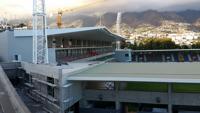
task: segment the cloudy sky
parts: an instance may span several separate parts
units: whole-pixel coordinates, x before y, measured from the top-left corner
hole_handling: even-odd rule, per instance
[[[150,9],[158,10],[162,11],[169,10],[177,10],[196,9],[200,9],[199,4],[200,6],[200,0],[104,0],[103,2],[97,5],[89,7],[85,10],[92,12],[102,12],[115,11],[113,12],[122,11],[142,11]],[[23,15],[31,15],[32,13],[32,1],[34,0],[0,0],[0,16],[6,16],[12,18],[16,17]],[[86,4],[90,2],[94,2],[94,0],[46,0],[47,10],[48,12],[52,12],[57,10],[58,9],[66,7],[67,8],[71,8],[76,7],[81,5]]]

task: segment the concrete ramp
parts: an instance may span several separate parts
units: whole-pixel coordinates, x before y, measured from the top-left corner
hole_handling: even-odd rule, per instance
[[[16,92],[15,89],[9,80],[1,66],[0,67],[0,113],[2,112],[3,113],[30,113],[30,112]]]

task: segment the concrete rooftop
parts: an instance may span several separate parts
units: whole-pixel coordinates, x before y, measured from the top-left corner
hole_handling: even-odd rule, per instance
[[[200,71],[199,67],[200,63],[105,63],[107,64],[102,64],[84,71],[77,74],[72,75],[68,77],[68,80],[77,81],[113,81],[142,82],[156,82],[177,83],[200,83]]]

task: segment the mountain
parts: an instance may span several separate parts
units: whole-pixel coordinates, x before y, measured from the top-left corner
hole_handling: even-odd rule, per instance
[[[122,23],[129,25],[131,27],[137,27],[138,25],[145,24],[149,24],[154,26],[158,26],[161,25],[162,21],[169,20],[169,21],[180,22],[186,23],[195,24],[200,21],[200,11],[194,10],[189,10],[177,12],[173,11],[169,12],[160,12],[153,10],[147,10],[149,11],[139,12],[124,12],[122,15]],[[82,25],[78,24],[78,27],[82,27],[95,26],[99,24],[100,19],[101,18],[93,15],[91,16],[85,15],[75,15],[71,16],[67,16],[63,17],[63,19],[65,26],[71,25],[69,24],[78,22]],[[118,13],[104,13],[106,14],[102,15],[101,20],[102,25],[103,25],[109,28],[116,24],[117,14]],[[74,27],[76,27],[75,25]]]
[[[144,24],[146,24],[154,26],[160,26],[164,20],[182,23],[188,23],[193,25],[197,27],[200,27],[200,10],[192,10],[178,11],[180,12],[174,11],[169,11],[161,12],[154,10],[146,10],[148,11],[138,12],[123,12],[122,17],[122,24],[123,24],[128,27],[131,27],[136,28],[141,25]],[[88,27],[100,25],[101,22],[101,26],[105,26],[109,28],[111,28],[116,25],[117,13],[109,12],[106,13],[100,16],[94,15],[86,15],[81,14],[81,15],[74,14],[70,15],[64,15],[62,19],[63,21],[63,26],[66,27]],[[31,22],[31,18],[27,19],[24,19],[12,20],[9,22],[11,25],[15,24],[26,23],[26,24]],[[49,27],[56,27],[56,17],[54,18],[47,18],[48,21],[47,22]]]
[[[200,17],[200,11],[194,10],[185,10],[187,11],[177,12],[177,16],[178,15],[184,19],[187,23],[193,23],[199,19]]]

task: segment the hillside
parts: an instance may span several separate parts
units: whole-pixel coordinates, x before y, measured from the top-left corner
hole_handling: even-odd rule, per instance
[[[137,27],[138,25],[145,24],[149,24],[155,26],[160,26],[162,22],[163,21],[167,20],[177,22],[188,23],[196,25],[198,25],[200,18],[200,11],[193,10],[189,10],[178,12],[160,12],[153,10],[147,10],[149,11],[139,12],[124,12],[122,16],[122,23],[129,25],[131,27]],[[66,27],[72,25],[69,23],[73,23],[76,25],[75,23],[81,21],[81,25],[77,23],[77,27],[83,27],[94,26],[98,25],[100,20],[100,17],[95,16],[81,15],[74,15],[72,16],[65,16],[63,17],[64,23]],[[103,25],[109,28],[116,24],[117,13],[106,13],[101,17],[102,25]],[[53,21],[49,22],[51,23],[55,22]],[[74,27],[76,27],[75,25]],[[78,20],[80,21],[77,21]]]

